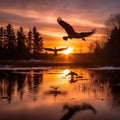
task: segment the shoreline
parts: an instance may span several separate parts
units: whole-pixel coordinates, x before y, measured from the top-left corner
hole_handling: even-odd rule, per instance
[[[6,66],[15,67],[48,67],[52,66],[50,67],[54,66],[52,67],[62,66],[77,67],[95,67],[100,66],[98,67],[102,66],[100,67],[105,66],[114,66],[119,67],[120,65],[120,63],[118,62],[113,61],[109,62],[103,61],[95,61],[97,62],[92,61],[88,61],[87,60],[85,61],[81,61],[83,62],[79,61],[74,62],[68,61],[69,62],[65,61],[61,62],[62,61],[58,61],[44,60],[0,60],[0,67],[8,67]]]
[[[50,55],[49,55],[45,58],[42,56],[39,57],[39,59],[35,58],[29,59],[4,59],[6,60],[2,59],[0,61],[0,67],[3,67],[9,65],[7,66],[18,67],[41,67],[39,66],[43,67],[56,66],[63,66],[78,67],[78,66],[81,67],[81,66],[84,67],[88,67],[105,66],[120,66],[120,57],[110,57],[109,55],[109,57],[101,55],[87,54],[71,54],[67,56],[65,56],[61,54],[57,56],[55,56],[52,54]]]

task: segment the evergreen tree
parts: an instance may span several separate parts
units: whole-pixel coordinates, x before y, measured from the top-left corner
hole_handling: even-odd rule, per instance
[[[0,27],[0,40],[2,36],[3,38],[4,34],[4,30],[3,27]]]
[[[42,51],[43,43],[43,38],[42,38],[40,33],[38,32],[36,27],[33,27],[33,36],[34,44],[34,48],[33,52],[36,53],[40,53]]]
[[[17,45],[17,50],[16,48],[17,52],[17,57],[20,58],[26,57],[27,53],[28,55],[28,50],[26,46],[26,36],[25,35],[22,27],[21,26],[17,32],[17,42],[18,40]]]
[[[27,35],[28,39],[27,43],[28,41],[28,46],[30,53],[33,53],[33,45],[34,47],[33,35],[31,29],[30,29]]]
[[[3,34],[4,32],[3,27],[0,27],[0,53],[3,46]]]
[[[7,58],[7,49],[8,47],[7,44],[8,46],[7,42],[8,42],[5,36],[5,31],[3,27],[0,27],[0,58],[4,59]]]
[[[15,52],[16,48],[16,39],[14,29],[12,25],[10,24],[9,23],[6,27],[5,32],[6,41],[8,42],[7,49],[8,47],[8,57],[10,58],[14,58],[16,54],[15,55],[16,51]]]

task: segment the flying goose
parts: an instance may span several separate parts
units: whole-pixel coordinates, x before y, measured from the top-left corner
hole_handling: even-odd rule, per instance
[[[68,35],[69,36],[63,36],[63,38],[66,42],[69,38],[71,39],[76,38],[80,38],[85,41],[85,37],[87,37],[95,33],[96,31],[95,27],[94,29],[91,30],[93,31],[87,32],[81,32],[79,33],[75,31],[71,25],[64,21],[59,17],[58,19],[57,17],[57,22],[64,28]]]
[[[58,51],[63,51],[67,49],[69,47],[63,48],[58,48],[54,47],[56,48],[44,48],[45,50],[54,52],[55,57],[56,56]]]

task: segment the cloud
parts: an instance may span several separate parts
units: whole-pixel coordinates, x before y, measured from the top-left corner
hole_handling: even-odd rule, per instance
[[[19,11],[21,11],[21,14],[23,16],[29,17],[33,15],[34,15],[34,19],[36,16],[36,20],[37,18],[48,17],[46,16],[53,17],[57,17],[61,16],[62,17],[71,19],[72,18],[77,18],[81,20],[83,20],[92,21],[97,23],[102,22],[104,23],[106,17],[109,16],[110,13],[119,11],[120,9],[118,9],[120,4],[120,2],[117,0],[96,0],[59,0],[43,0],[45,1],[39,0],[26,0],[28,1],[22,0],[1,0],[0,9],[5,10],[11,11],[11,15],[12,13],[16,13],[18,16],[20,13]],[[12,11],[11,10],[11,9],[15,11],[14,12]],[[7,17],[6,18],[7,20]]]
[[[120,10],[120,1],[116,0],[67,0],[1,0],[0,3],[0,25],[4,25],[9,23],[16,26],[22,26],[28,29],[34,27],[32,26],[37,26],[37,27],[42,34],[43,34],[45,39],[49,41],[53,39],[55,40],[62,39],[62,36],[66,34],[66,33],[59,25],[56,21],[57,17],[62,17],[62,19],[74,26],[75,30],[80,31],[88,31],[92,29],[94,27],[96,27],[98,32],[96,34],[100,35],[99,31],[104,28],[104,24],[105,20],[109,17],[110,14],[119,12]]]

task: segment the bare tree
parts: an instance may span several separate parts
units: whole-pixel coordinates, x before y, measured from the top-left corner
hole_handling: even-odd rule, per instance
[[[105,43],[104,52],[107,54],[105,55],[112,56],[120,56],[120,52],[119,54],[120,50],[120,46],[119,48],[120,42],[120,13],[118,14],[114,14],[109,17],[105,22],[107,34],[107,42]]]
[[[111,34],[112,30],[116,29],[120,29],[120,13],[116,14],[114,14],[110,15],[106,21],[105,20],[106,30],[105,28],[107,35],[108,39],[109,38]]]

